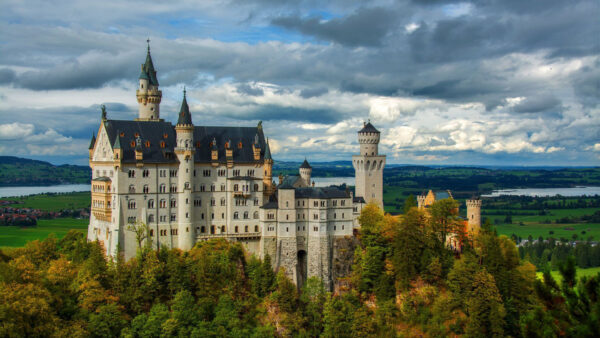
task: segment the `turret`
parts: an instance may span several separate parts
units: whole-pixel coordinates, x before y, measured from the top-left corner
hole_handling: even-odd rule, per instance
[[[425,205],[426,195],[422,194],[423,195],[419,195],[416,197],[417,201],[417,205],[419,209],[421,209],[425,207]]]
[[[301,165],[299,169],[300,176],[303,180],[304,182],[307,187],[311,185],[311,181],[312,168],[305,157],[304,161]]]
[[[358,139],[360,146],[360,154],[353,156],[353,165],[355,169],[356,191],[356,197],[362,197],[367,203],[372,202],[377,203],[383,210],[383,170],[385,166],[386,156],[378,154],[378,145],[380,138],[380,132],[370,122],[364,123],[362,129],[358,131]]]
[[[175,128],[176,132],[176,143],[175,152],[178,158],[179,163],[178,176],[178,214],[177,218],[178,240],[178,247],[183,250],[188,250],[192,248],[195,242],[195,229],[192,223],[193,217],[193,206],[192,195],[193,181],[194,159],[195,150],[194,143],[194,128],[186,97],[186,92],[184,88],[183,95],[183,99],[179,114],[178,121]]]
[[[150,52],[149,41],[148,39],[148,44],[147,55],[145,63],[141,65],[141,72],[139,78],[139,87],[136,93],[139,106],[139,111],[138,120],[151,120],[160,121],[160,104],[162,97],[162,92],[158,89],[159,85]]]
[[[123,156],[123,152],[120,141],[120,132],[118,129],[117,131],[114,143],[113,145],[114,159],[116,162],[120,162],[122,160]]]
[[[96,141],[96,138],[94,132],[92,135],[92,138],[90,142],[89,149],[89,155],[90,159],[92,158]]]
[[[470,198],[472,199],[466,200],[467,210],[468,226],[468,230],[467,228],[469,234],[474,234],[478,233],[481,227],[481,207],[482,203],[481,199],[477,198]]]
[[[360,154],[367,156],[378,156],[378,145],[380,138],[380,132],[371,124],[369,119],[369,122],[363,124],[363,128],[358,132],[358,139],[360,146]]]
[[[263,180],[264,190],[264,194],[271,195],[274,191],[274,185],[272,179],[272,171],[273,161],[270,150],[268,138],[265,145],[264,162],[264,173]]]

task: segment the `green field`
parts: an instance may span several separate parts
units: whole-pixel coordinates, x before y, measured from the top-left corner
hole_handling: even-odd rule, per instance
[[[504,224],[502,225],[497,225],[496,227],[498,234],[502,234],[510,237],[513,233],[514,234],[526,240],[530,234],[535,240],[541,236],[544,238],[552,237],[558,239],[562,237],[571,240],[573,235],[577,233],[577,238],[581,240],[586,240],[591,236],[596,240],[600,240],[600,224],[526,224],[522,226],[518,224]],[[567,230],[567,228],[572,228],[575,230]],[[551,230],[554,234],[549,234]]]
[[[593,268],[589,268],[583,269],[577,268],[577,272],[576,277],[578,279],[584,276],[594,276],[600,273],[600,267],[591,267]],[[559,271],[555,270],[556,271],[551,271],[551,274],[554,279],[559,283],[561,282],[562,278],[562,277]],[[537,277],[540,279],[544,278],[543,277],[543,272],[537,272]]]
[[[23,202],[18,204],[12,204],[11,207],[22,208],[33,208],[48,211],[58,211],[66,209],[75,209],[88,208],[90,207],[91,197],[90,192],[72,192],[74,193],[54,194],[43,194],[20,197],[7,197],[2,199],[15,200]]]
[[[28,242],[34,240],[42,240],[48,237],[49,234],[54,233],[57,238],[62,238],[72,229],[86,233],[89,222],[89,219],[59,218],[55,219],[45,220],[38,220],[38,225],[31,227],[5,226],[0,226],[0,248],[5,247],[22,247]]]

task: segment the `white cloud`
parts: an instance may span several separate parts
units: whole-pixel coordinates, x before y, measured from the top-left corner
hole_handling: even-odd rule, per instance
[[[0,124],[0,140],[9,140],[18,139],[29,136],[33,133],[35,128],[33,124],[15,123],[8,124]]]

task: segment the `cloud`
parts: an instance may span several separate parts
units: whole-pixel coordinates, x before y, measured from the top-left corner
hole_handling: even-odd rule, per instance
[[[296,30],[304,34],[313,36],[319,39],[338,43],[348,46],[376,46],[380,45],[387,34],[392,30],[396,23],[396,14],[388,8],[377,7],[373,8],[361,8],[349,15],[345,17],[326,20],[320,17],[313,17],[303,18],[296,16],[289,16],[274,18],[271,24],[292,30]]]
[[[12,123],[10,124],[0,124],[0,140],[12,140],[21,138],[26,137],[30,135],[34,132],[34,124]]]
[[[513,105],[513,110],[518,113],[534,113],[543,112],[559,108],[561,101],[553,96],[538,96],[540,97],[527,98],[523,100],[514,106]]]

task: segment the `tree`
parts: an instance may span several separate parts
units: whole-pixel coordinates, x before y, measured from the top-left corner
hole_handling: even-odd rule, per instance
[[[403,213],[406,215],[413,207],[417,207],[417,205],[416,200],[413,194],[410,194],[405,200],[403,208]]]
[[[441,247],[445,247],[447,236],[452,233],[456,233],[458,228],[458,202],[453,199],[449,198],[436,201],[430,206],[430,226],[436,237]]]
[[[423,226],[426,222],[426,218],[423,212],[415,208],[408,211],[404,216],[396,235],[392,242],[393,253],[391,258],[396,277],[400,282],[400,286],[404,288],[408,287],[410,281],[417,276],[420,271],[420,260],[426,245],[426,240]]]
[[[493,276],[484,270],[475,273],[472,285],[473,291],[471,296],[467,302],[467,308],[469,319],[466,328],[466,335],[472,337],[502,337],[505,331],[503,331],[505,311],[500,294],[494,282]]]
[[[137,222],[127,224],[126,229],[134,233],[136,238],[136,242],[138,243],[138,248],[141,252],[142,246],[145,240],[149,237],[150,233],[149,226],[145,222],[141,221],[135,221]],[[150,241],[146,241],[146,247],[150,247],[151,245]]]

